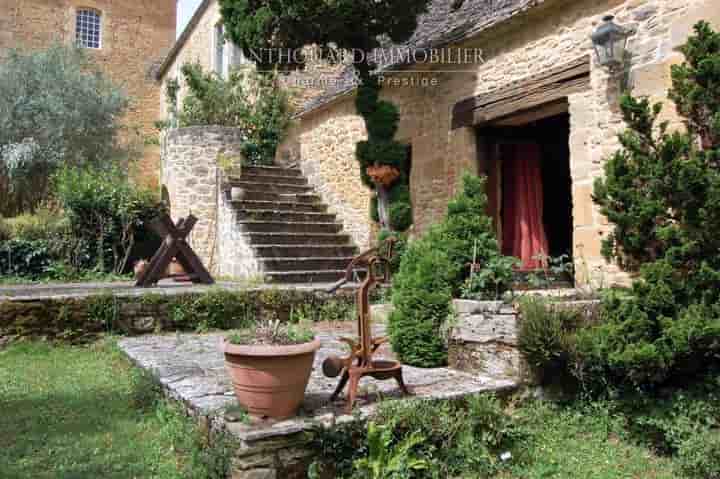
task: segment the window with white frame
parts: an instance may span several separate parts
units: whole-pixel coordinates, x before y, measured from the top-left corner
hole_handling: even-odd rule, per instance
[[[101,14],[99,11],[92,9],[85,9],[81,8],[76,11],[76,42],[79,47],[98,49],[101,48],[101,33],[102,35]]]
[[[221,76],[225,76],[226,72],[225,65],[225,45],[226,43],[223,25],[220,23],[215,26],[214,43],[213,49],[214,57],[214,71]]]

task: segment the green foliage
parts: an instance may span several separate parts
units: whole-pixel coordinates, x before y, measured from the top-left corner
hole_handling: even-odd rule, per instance
[[[413,451],[426,440],[419,432],[413,433],[395,444],[391,425],[378,425],[371,420],[368,424],[367,438],[368,448],[368,456],[359,459],[354,462],[354,471],[353,478],[362,479],[400,479],[410,477],[430,468],[427,460],[417,457]]]
[[[390,259],[390,268],[392,275],[395,275],[399,270],[402,259],[408,247],[408,237],[407,233],[399,233],[395,231],[391,231],[383,228],[378,235],[378,243],[381,244],[391,236],[395,239],[392,256]]]
[[[679,469],[688,477],[701,479],[720,479],[720,431],[704,430],[686,439],[681,443],[678,451],[677,458],[679,465]]]
[[[249,326],[255,318],[258,307],[249,295],[220,289],[214,289],[200,295],[180,295],[169,301],[169,314],[174,327],[181,329],[194,329],[198,331],[204,331],[215,329],[245,328]]]
[[[88,246],[99,271],[109,271],[120,273],[126,270],[132,249],[135,244],[152,234],[147,226],[150,221],[165,210],[153,193],[139,188],[129,182],[126,174],[115,168],[104,169],[86,168],[62,168],[54,178],[54,190],[69,220],[72,235],[84,241]]]
[[[308,472],[308,478],[327,477],[345,478],[352,474],[355,461],[366,456],[368,452],[367,437],[367,429],[364,422],[358,418],[354,418],[355,420],[334,425],[333,427],[317,426],[308,436],[309,448],[315,453],[317,458],[310,466]]]
[[[512,283],[514,268],[518,264],[518,260],[514,257],[492,256],[482,267],[479,271],[472,272],[463,285],[461,289],[461,296],[463,299],[478,300],[499,300],[505,292],[509,290]]]
[[[382,403],[366,428],[360,420],[342,426],[339,430],[320,428],[313,433],[312,447],[318,454],[318,460],[312,470],[332,474],[326,477],[350,478],[384,477],[423,478],[454,477],[488,477],[504,468],[498,456],[513,447],[523,436],[499,401],[490,394],[454,401],[390,401]]]
[[[720,240],[715,233],[720,227],[720,120],[720,91],[716,86],[720,81],[720,36],[704,22],[700,22],[682,50],[686,58],[684,64],[673,67],[671,96],[688,125],[688,132],[669,132],[666,123],[657,124],[661,106],[629,96],[622,98],[621,109],[628,129],[620,135],[621,149],[605,163],[605,179],[595,182],[595,200],[615,228],[603,247],[604,251],[625,267],[640,270],[640,280],[635,283],[630,299],[610,295],[605,301],[601,323],[578,334],[578,368],[585,383],[593,389],[602,389],[608,384],[649,389],[670,381],[700,373],[718,362],[720,353]]]
[[[260,74],[248,71],[232,70],[226,80],[214,72],[204,72],[200,64],[185,64],[181,69],[189,91],[185,97],[179,117],[179,126],[215,125],[236,127],[242,129],[243,137],[241,151],[249,164],[272,164],[277,147],[283,139],[291,121],[291,112],[288,93],[279,86],[277,74]]]
[[[578,328],[581,320],[578,312],[558,304],[553,304],[539,297],[525,297],[520,302],[521,319],[518,334],[518,347],[530,365],[539,373],[547,379],[552,375],[561,374],[567,370],[572,358],[574,335]]]
[[[439,241],[432,241],[432,238],[440,238],[437,229],[421,239],[410,243],[402,259],[399,270],[393,281],[393,294],[392,298],[394,309],[389,319],[389,330],[393,350],[403,363],[420,367],[432,367],[445,364],[447,360],[447,347],[440,332],[451,312],[450,305],[452,297],[452,279],[456,268],[449,260],[446,252],[438,248]]]
[[[5,276],[21,276],[30,279],[36,279],[43,276],[50,265],[52,260],[48,242],[41,240],[30,241],[24,240],[11,240],[0,242],[0,275]]]
[[[360,175],[364,183],[371,188],[386,188],[372,182],[366,171],[369,166],[387,165],[398,169],[402,176],[396,185],[407,186],[407,148],[394,139],[398,127],[399,115],[398,108],[389,102],[379,100],[380,84],[370,73],[374,67],[368,59],[368,54],[381,45],[381,37],[399,43],[409,39],[417,26],[417,17],[428,9],[429,0],[397,0],[378,2],[358,2],[354,0],[341,0],[330,2],[315,0],[292,3],[280,2],[270,3],[259,0],[220,0],[221,13],[230,39],[261,67],[277,66],[282,60],[279,51],[298,50],[307,45],[317,45],[322,52],[339,51],[353,52],[354,64],[361,81],[357,91],[356,108],[363,118],[369,135],[368,140],[357,143],[356,155],[360,168]],[[384,194],[380,200],[386,203],[389,218],[379,218],[382,227],[404,231],[412,224],[411,201],[390,198],[386,200]]]
[[[39,207],[34,214],[25,213],[5,220],[0,219],[7,239],[16,239],[28,241],[49,240],[58,236],[66,236],[69,231],[69,221],[57,211],[46,207]],[[4,240],[0,236],[0,241]]]
[[[397,43],[407,40],[417,27],[417,16],[426,11],[429,0],[397,0],[369,3],[346,0],[328,2],[320,0],[310,0],[302,2],[267,2],[260,0],[220,0],[221,12],[229,39],[243,50],[246,56],[265,68],[276,65],[281,59],[277,52],[289,49],[299,49],[307,45],[315,44],[325,49],[356,50],[368,52],[380,46],[380,40],[383,36]]]
[[[33,210],[48,193],[48,179],[58,167],[107,163],[112,156],[118,153],[116,138],[120,128],[118,120],[127,107],[127,100],[124,94],[105,77],[80,49],[58,45],[46,49],[26,53],[12,49],[0,64],[0,179],[0,196],[6,199],[0,203],[0,214],[7,216]]]
[[[107,332],[113,332],[119,317],[119,306],[118,299],[110,293],[88,297],[85,306],[87,318],[90,322],[96,323],[102,325]]]
[[[306,343],[313,341],[315,334],[307,320],[296,323],[282,323],[276,319],[274,320],[267,320],[258,322],[252,327],[230,333],[227,337],[227,341],[232,344],[241,345],[294,345]]]
[[[496,264],[502,261],[491,220],[486,214],[486,199],[483,179],[466,173],[463,178],[463,187],[456,197],[449,203],[447,216],[441,224],[435,226],[424,236],[410,243],[403,257],[393,284],[393,302],[395,309],[390,318],[389,331],[393,348],[403,362],[416,366],[431,367],[443,364],[447,361],[447,350],[442,331],[450,312],[450,302],[454,294],[458,293],[468,275],[468,266],[474,258],[480,264]],[[488,285],[494,293],[496,285]]]
[[[658,395],[636,394],[625,394],[616,400],[616,410],[627,418],[628,427],[633,436],[664,454],[678,454],[684,447],[689,448],[694,438],[708,431],[720,434],[720,381],[714,373],[691,384],[686,384],[679,388],[669,388]]]

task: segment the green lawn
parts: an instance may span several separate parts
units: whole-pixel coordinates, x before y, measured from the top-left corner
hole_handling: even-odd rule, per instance
[[[0,478],[16,478],[156,478],[211,477],[202,464],[203,455],[199,448],[199,436],[193,424],[174,406],[158,401],[151,382],[129,363],[110,340],[90,346],[53,346],[41,343],[16,344],[0,351]]]
[[[134,478],[201,479],[222,477],[226,463],[221,455],[202,448],[202,439],[193,423],[182,415],[177,406],[160,401],[152,383],[127,361],[110,339],[90,346],[53,346],[42,343],[15,344],[0,352],[0,477],[9,479],[20,478]],[[682,477],[675,469],[671,459],[657,455],[628,436],[622,418],[614,417],[603,405],[562,407],[541,401],[532,401],[514,410],[512,417],[523,432],[523,438],[514,450],[508,468],[494,479],[671,479]]]
[[[563,408],[546,402],[537,401],[525,405],[513,415],[529,436],[517,448],[515,462],[510,471],[499,475],[497,479],[623,479],[627,478],[648,479],[676,479],[683,476],[676,472],[670,459],[657,456],[648,448],[635,444],[624,429],[623,419],[614,416],[602,405]]]

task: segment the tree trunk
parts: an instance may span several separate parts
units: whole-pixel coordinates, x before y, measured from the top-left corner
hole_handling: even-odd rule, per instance
[[[390,204],[389,197],[389,193],[387,188],[380,184],[376,184],[377,195],[378,199],[378,212],[379,220],[380,224],[383,229],[391,229],[390,227],[389,208]]]

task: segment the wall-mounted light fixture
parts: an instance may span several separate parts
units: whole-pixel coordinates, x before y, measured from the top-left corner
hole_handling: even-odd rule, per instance
[[[630,71],[630,54],[627,47],[629,37],[634,33],[634,30],[622,27],[613,22],[614,16],[608,15],[603,18],[603,22],[591,36],[592,43],[599,63],[602,66],[608,68],[612,77],[620,76],[620,92],[629,92],[632,88],[632,83]]]
[[[603,18],[603,22],[591,36],[599,64],[606,67],[615,72],[622,69],[626,62],[626,58],[628,38],[632,35],[632,31],[622,27],[613,22],[614,16],[608,15]]]

